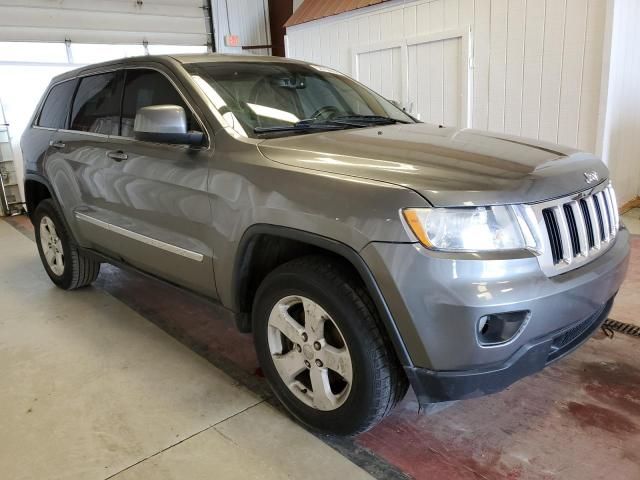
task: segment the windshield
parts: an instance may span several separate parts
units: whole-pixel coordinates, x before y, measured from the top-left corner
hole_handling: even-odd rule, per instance
[[[327,68],[305,64],[268,62],[217,62],[205,64],[193,64],[188,66],[189,72],[224,120],[237,131],[249,137],[279,136],[316,132],[320,130],[355,128],[394,123],[415,123],[414,119],[386,99],[346,76]]]

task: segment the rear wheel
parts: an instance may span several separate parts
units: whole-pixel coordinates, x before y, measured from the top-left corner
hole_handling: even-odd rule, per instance
[[[376,321],[376,312],[367,293],[354,276],[328,257],[313,256],[296,259],[277,268],[265,278],[256,295],[253,314],[255,344],[263,371],[277,397],[298,420],[316,430],[327,433],[349,435],[365,431],[380,421],[406,393],[407,380]]]
[[[100,262],[84,255],[72,241],[51,199],[44,199],[37,207],[33,216],[34,222],[36,241],[41,260],[46,271],[53,282],[61,288],[69,290],[89,285],[97,278],[100,268]]]

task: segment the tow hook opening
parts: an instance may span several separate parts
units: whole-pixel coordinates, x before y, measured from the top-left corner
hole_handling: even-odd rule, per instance
[[[484,346],[496,345],[508,342],[516,336],[522,329],[527,322],[530,316],[530,311],[524,310],[522,311],[499,313],[485,315],[479,318],[477,328],[477,334],[479,343]]]

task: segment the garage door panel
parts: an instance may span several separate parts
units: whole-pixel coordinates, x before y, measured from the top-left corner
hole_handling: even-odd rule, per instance
[[[144,21],[144,30],[155,32],[196,32],[204,29],[204,19],[202,15],[189,17],[182,14],[179,19],[168,15],[134,14],[123,12],[90,12],[86,10],[70,10],[66,9],[54,10],[35,8],[12,7],[10,8],[2,8],[1,23],[8,26],[21,25],[27,17],[31,27],[49,28],[53,26],[58,27],[65,25],[75,25],[80,26],[84,29],[99,30],[114,30],[135,31],[137,22]]]
[[[170,1],[147,0],[139,6],[135,1],[100,0],[92,2],[69,0],[55,2],[40,0],[27,0],[21,3],[14,0],[0,0],[0,41],[29,41],[60,42],[70,39],[74,42],[101,43],[107,44],[120,43],[140,43],[145,40],[150,43],[206,45],[207,41],[205,14],[200,0]]]
[[[142,9],[135,1],[109,0],[93,0],[89,3],[85,0],[66,0],[55,2],[48,0],[0,0],[0,7],[11,7],[12,10],[18,8],[28,8],[35,13],[39,11],[49,12],[53,10],[52,3],[56,4],[55,10],[62,11],[76,12],[83,11],[98,14],[110,12],[115,13],[171,16],[202,17],[202,0],[169,0],[165,1],[157,0],[144,0]]]
[[[74,42],[81,43],[96,43],[96,38],[104,38],[111,44],[141,44],[144,40],[151,44],[190,45],[206,45],[206,34],[180,34],[159,32],[119,31],[97,32],[93,30],[83,30],[73,29],[73,36]],[[1,27],[0,41],[21,42],[64,42],[65,33],[69,37],[69,29],[64,27],[43,29],[39,27]]]

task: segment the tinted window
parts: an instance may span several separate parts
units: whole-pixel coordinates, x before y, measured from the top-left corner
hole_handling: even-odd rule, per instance
[[[202,131],[189,108],[171,82],[162,73],[151,70],[141,69],[139,70],[127,70],[122,113],[122,119],[121,136],[133,137],[133,127],[136,113],[140,108],[155,105],[177,105],[184,108],[187,119],[188,131]]]
[[[71,129],[76,130],[111,135],[117,135],[119,126],[120,106],[122,91],[122,82],[121,71],[102,74],[85,77],[81,79],[73,104],[71,120]]]
[[[75,86],[75,80],[70,80],[65,82],[55,85],[50,91],[45,101],[41,111],[37,125],[50,128],[64,128],[69,107]]]

